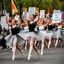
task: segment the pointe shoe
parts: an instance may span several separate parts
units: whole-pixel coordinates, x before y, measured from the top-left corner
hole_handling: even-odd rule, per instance
[[[23,55],[21,56],[24,56],[24,52],[23,49],[21,54]]]
[[[29,55],[28,58],[29,61],[31,59],[29,58],[33,55]]]
[[[55,45],[55,49],[57,47],[56,43]]]
[[[43,55],[43,52],[41,52],[41,55]]]
[[[28,47],[25,47],[25,51],[27,48]]]
[[[13,48],[12,51],[13,53]]]
[[[14,57],[13,55],[12,60],[15,60],[15,56]]]

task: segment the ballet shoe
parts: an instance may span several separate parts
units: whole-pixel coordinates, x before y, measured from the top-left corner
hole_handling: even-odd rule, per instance
[[[28,60],[30,60],[30,57],[28,57]]]
[[[12,59],[12,60],[16,60],[15,59],[16,56],[13,56]]]
[[[38,51],[37,55],[38,53],[38,58],[40,55],[40,51]]]
[[[22,54],[21,52],[22,56],[24,56],[24,53],[22,49]]]
[[[43,55],[43,52],[41,52],[41,55]]]
[[[13,48],[12,51],[13,53]]]
[[[55,45],[55,49],[57,46],[58,45]]]
[[[25,51],[27,49],[25,46]]]
[[[29,55],[28,58],[29,61],[31,59],[29,58],[33,55]]]

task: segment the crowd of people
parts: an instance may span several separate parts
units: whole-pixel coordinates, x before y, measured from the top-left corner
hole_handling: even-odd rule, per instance
[[[54,45],[55,49],[58,45],[59,42],[61,47],[62,47],[64,43],[64,20],[61,21],[61,23],[52,23],[52,22],[51,18],[43,19],[45,18],[40,18],[39,14],[38,16],[32,15],[31,14],[29,18],[26,18],[26,16],[23,17],[25,18],[21,21],[20,17],[17,13],[16,16],[14,18],[10,17],[9,20],[7,17],[7,21],[6,21],[8,25],[8,29],[3,28],[3,29],[0,30],[1,34],[2,37],[3,35],[3,39],[5,40],[2,40],[1,38],[1,42],[2,41],[6,40],[4,41],[7,43],[2,43],[3,49],[6,48],[12,48],[13,55],[12,56],[12,60],[14,60],[16,56],[16,49],[18,49],[21,53],[23,57],[24,55],[24,53],[22,49],[24,46],[26,50],[28,46],[29,47],[28,60],[30,60],[32,51],[32,49],[34,49],[39,57],[40,54],[43,55],[43,52],[45,45],[48,49],[50,53],[51,44],[52,45]],[[41,48],[41,53],[38,49],[38,46],[42,47]]]

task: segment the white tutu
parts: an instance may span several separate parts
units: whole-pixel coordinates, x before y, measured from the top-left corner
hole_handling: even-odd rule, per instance
[[[61,30],[61,34],[63,38],[64,36],[64,30]]]
[[[29,32],[29,30],[21,30],[19,33],[23,34]]]
[[[61,30],[59,30],[51,32],[53,33],[53,38],[62,38]]]
[[[23,44],[24,43],[25,43],[24,39],[19,35],[18,34],[16,35],[9,34],[9,35],[5,37],[6,43],[7,46],[12,47],[13,47],[13,42],[15,38],[17,39],[17,43]]]
[[[52,38],[53,34],[52,31],[46,31],[46,35],[45,38],[47,39]]]
[[[19,35],[21,35],[24,40],[26,40],[32,37],[38,39],[38,35],[34,32],[28,32],[24,33],[20,33]]]
[[[39,40],[42,40],[43,36],[45,39],[46,33],[46,31],[42,30],[40,32],[39,30],[38,37],[39,35]]]

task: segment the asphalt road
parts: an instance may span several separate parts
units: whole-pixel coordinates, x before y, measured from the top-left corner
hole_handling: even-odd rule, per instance
[[[50,54],[46,48],[44,50],[44,55],[43,55],[39,57],[37,55],[33,49],[31,60],[30,58],[29,62],[27,59],[28,55],[28,50],[24,50],[25,56],[23,57],[18,50],[17,52],[16,50],[16,58],[13,62],[11,58],[12,58],[12,54],[11,50],[8,50],[4,51],[0,49],[0,64],[64,64],[64,48],[58,48],[54,49],[56,48],[51,48],[51,50]]]

